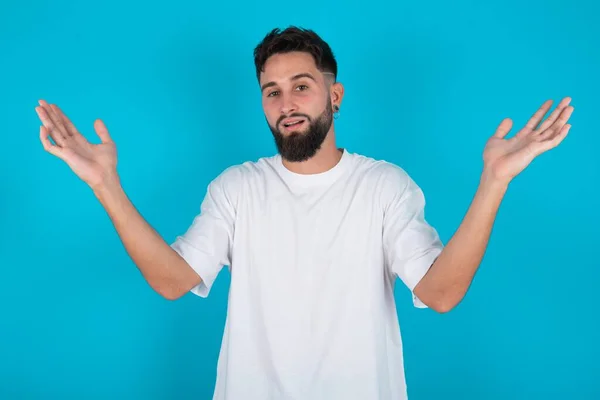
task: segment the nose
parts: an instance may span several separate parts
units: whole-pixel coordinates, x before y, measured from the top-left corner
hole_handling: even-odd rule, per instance
[[[281,97],[280,113],[283,115],[287,115],[293,112],[297,111],[297,106],[292,96],[286,94],[282,94]]]

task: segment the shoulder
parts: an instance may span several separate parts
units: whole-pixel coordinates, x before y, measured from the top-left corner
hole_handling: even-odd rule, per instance
[[[236,203],[241,191],[245,185],[250,184],[265,176],[273,169],[274,157],[263,157],[257,160],[247,161],[232,165],[224,169],[215,177],[211,180],[208,187],[209,191],[213,191],[218,192],[229,198],[232,203]]]
[[[421,207],[424,203],[424,194],[419,186],[405,168],[393,162],[386,160],[373,158],[358,154],[354,154],[353,157],[355,161],[355,171],[361,180],[368,182],[375,196],[383,210],[386,211],[391,208],[411,206],[417,205]]]
[[[396,192],[394,193],[402,192],[411,186],[415,184],[408,172],[404,168],[397,164],[383,159],[379,159],[355,153],[352,156],[354,160],[355,170],[363,175],[363,177],[378,184],[379,188],[383,191]]]
[[[216,176],[211,182],[211,184],[228,186],[230,189],[234,189],[244,182],[264,175],[268,171],[273,169],[274,157],[264,157],[253,161],[247,161],[229,166]]]

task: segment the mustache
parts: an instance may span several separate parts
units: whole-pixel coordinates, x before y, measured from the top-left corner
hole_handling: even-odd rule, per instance
[[[311,120],[309,116],[305,114],[296,113],[292,113],[294,114],[280,116],[277,121],[276,126],[279,126],[283,120],[287,118],[300,117],[304,118],[309,122],[311,122]]]

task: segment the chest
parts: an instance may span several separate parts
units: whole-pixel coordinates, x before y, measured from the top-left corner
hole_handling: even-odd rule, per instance
[[[235,233],[234,244],[245,257],[266,268],[273,265],[277,268],[300,268],[305,271],[311,269],[319,270],[335,268],[339,264],[345,269],[355,265],[362,265],[381,251],[381,244],[383,212],[372,192],[350,187],[339,187],[321,191],[315,190],[305,194],[292,193],[284,191],[274,192],[267,196],[254,196],[243,202],[238,210]]]
[[[382,235],[383,231],[383,210],[375,192],[365,186],[342,183],[321,190],[291,191],[281,188],[266,190],[258,185],[247,189],[256,191],[241,200],[237,207],[232,254],[232,298],[245,308],[251,303],[260,311],[266,321],[286,321],[284,325],[310,327],[325,330],[332,315],[343,313],[350,315],[366,315],[383,292],[384,274]],[[360,287],[360,297],[355,289]]]

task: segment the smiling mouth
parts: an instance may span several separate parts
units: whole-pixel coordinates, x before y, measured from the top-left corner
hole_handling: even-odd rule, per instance
[[[299,120],[297,121],[292,122],[288,123],[285,123],[283,124],[284,128],[288,130],[300,128],[304,124],[305,120]]]

